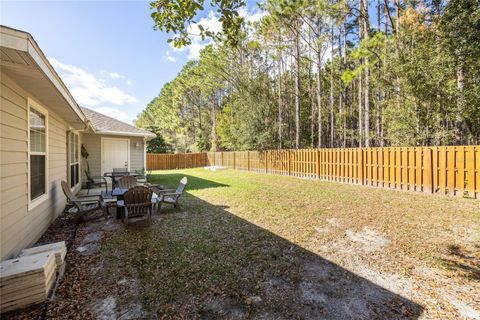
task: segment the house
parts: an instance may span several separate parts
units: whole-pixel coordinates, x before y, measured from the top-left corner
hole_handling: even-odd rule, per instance
[[[131,171],[145,168],[146,150],[146,141],[154,137],[152,133],[103,115],[92,110],[80,107],[30,34],[4,26],[0,26],[0,192],[0,260],[15,256],[20,250],[35,243],[52,222],[65,208],[65,199],[61,187],[61,180],[67,180],[73,192],[79,192],[84,180],[85,160],[80,156],[82,143],[89,154],[88,160],[92,175],[99,176],[118,167],[126,167]]]
[[[130,171],[141,170],[146,167],[146,139],[155,137],[155,134],[133,126],[102,114],[90,109],[82,108],[89,125],[89,130],[82,133],[82,143],[89,155],[87,159],[92,176],[101,176],[105,172],[111,172],[113,168],[121,168],[125,167]]]

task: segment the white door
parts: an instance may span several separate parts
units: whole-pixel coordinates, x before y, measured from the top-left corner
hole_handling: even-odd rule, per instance
[[[102,175],[106,172],[112,172],[114,168],[126,168],[128,171],[130,167],[129,160],[129,139],[125,139],[103,138],[102,141]]]

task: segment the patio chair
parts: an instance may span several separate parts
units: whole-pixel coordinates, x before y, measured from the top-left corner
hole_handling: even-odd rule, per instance
[[[179,203],[179,199],[183,193],[186,187],[187,183],[188,182],[187,177],[183,177],[180,181],[178,186],[177,189],[167,189],[163,190],[153,187],[154,191],[159,195],[157,211],[160,212],[163,203],[167,204],[171,204],[175,207],[173,208],[178,208],[180,207]]]
[[[137,181],[136,177],[132,176],[123,176],[117,181],[116,185],[118,188],[125,189],[129,189],[136,186],[137,185]]]
[[[118,180],[122,177],[130,175],[129,174],[128,169],[124,167],[122,168],[113,168],[112,171],[112,177],[111,175],[112,183],[112,189],[118,187],[117,182],[118,184]]]
[[[108,193],[108,188],[107,179],[106,181],[105,177],[92,177],[90,172],[87,170],[85,170],[86,177],[87,179],[86,183],[87,191],[87,196],[89,193],[90,189],[97,187],[100,187],[105,186],[105,193]]]
[[[61,181],[62,189],[67,199],[67,206],[71,207],[67,210],[70,212],[73,212],[78,214],[82,220],[86,220],[85,219],[86,214],[101,210],[106,220],[108,215],[106,206],[100,195],[96,200],[92,196],[86,197],[82,197],[74,195],[71,191],[66,181]]]
[[[138,216],[148,215],[149,220],[151,220],[153,203],[152,204],[152,200],[153,190],[149,188],[142,186],[136,186],[129,189],[124,195],[124,200],[117,201],[120,207],[124,206],[124,215],[123,220],[125,224],[128,224],[128,219],[133,217]]]
[[[140,170],[135,170],[135,173],[138,174],[136,178],[137,178],[137,183],[141,184],[142,185],[147,185],[148,183],[150,174],[149,171],[145,171],[144,169]]]

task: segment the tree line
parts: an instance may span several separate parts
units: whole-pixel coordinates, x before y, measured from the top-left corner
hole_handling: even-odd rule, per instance
[[[223,37],[216,37],[215,42],[201,51],[199,59],[187,62],[174,80],[165,85],[135,121],[138,126],[156,131],[171,149],[177,152],[290,148],[404,146],[479,144],[480,138],[480,0],[427,1],[373,0],[322,0],[318,1],[268,0],[261,6],[265,14],[259,22],[243,23],[234,45]]]

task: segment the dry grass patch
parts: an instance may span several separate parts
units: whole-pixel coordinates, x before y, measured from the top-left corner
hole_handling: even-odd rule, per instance
[[[138,277],[145,309],[164,317],[237,318],[329,318],[364,316],[368,318],[415,318],[422,314],[432,318],[475,317],[480,313],[478,293],[480,289],[479,272],[480,250],[479,243],[480,209],[478,200],[425,195],[341,184],[227,170],[214,172],[198,169],[161,172],[155,177],[159,183],[174,187],[183,175],[189,176],[188,193],[183,200],[182,211],[166,210],[160,223],[150,228],[128,229],[114,235],[103,249],[107,274],[115,275],[121,268]]]

